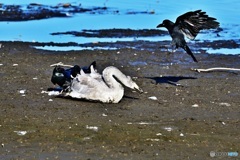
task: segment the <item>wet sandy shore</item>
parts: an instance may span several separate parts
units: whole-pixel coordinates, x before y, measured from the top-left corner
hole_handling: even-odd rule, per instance
[[[189,70],[193,68],[228,67],[240,68],[240,56],[223,55],[195,54],[200,63],[194,63],[189,56],[180,50],[173,54],[157,50],[143,50],[125,49],[109,51],[103,50],[87,51],[72,51],[62,52],[38,50],[31,47],[30,43],[16,42],[1,42],[0,61],[1,92],[0,97],[0,141],[2,146],[0,150],[0,159],[8,160],[14,159],[122,159],[210,159],[209,151],[221,152],[240,151],[240,139],[239,135],[240,125],[240,72],[221,72],[199,73]],[[119,104],[107,104],[54,97],[50,97],[41,91],[46,91],[48,87],[52,87],[50,80],[52,72],[51,64],[58,62],[83,66],[90,64],[93,60],[97,60],[97,67],[99,72],[109,65],[113,65],[121,69],[124,73],[133,77],[137,77],[136,81],[146,93],[140,94],[126,89],[125,96]],[[155,96],[159,100],[149,100],[150,96]]]

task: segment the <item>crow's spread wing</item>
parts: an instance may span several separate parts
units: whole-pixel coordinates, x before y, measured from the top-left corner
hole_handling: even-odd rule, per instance
[[[194,11],[188,12],[182,15],[177,18],[175,24],[185,36],[192,40],[196,37],[200,30],[207,29],[213,29],[218,27],[219,26],[219,22],[217,22],[215,18],[211,17],[210,17],[204,12],[200,10],[198,10]]]

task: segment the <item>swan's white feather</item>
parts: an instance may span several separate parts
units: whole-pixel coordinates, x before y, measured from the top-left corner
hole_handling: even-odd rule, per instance
[[[91,73],[87,74],[82,71],[74,78],[71,85],[70,90],[66,95],[76,98],[91,100],[95,100],[100,101],[106,103],[118,103],[122,98],[124,94],[124,89],[123,87],[118,81],[119,81],[127,87],[134,89],[138,89],[141,93],[142,91],[139,87],[130,77],[123,74],[120,70],[115,67],[111,66],[109,66],[103,70],[103,74],[101,75],[94,70],[92,66],[91,69]],[[119,80],[117,81],[115,78],[115,76]]]

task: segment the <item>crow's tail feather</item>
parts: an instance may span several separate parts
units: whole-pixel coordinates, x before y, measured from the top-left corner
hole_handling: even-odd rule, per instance
[[[188,54],[190,55],[195,62],[198,62],[194,55],[193,54],[190,49],[186,44],[184,47],[184,49],[187,53]]]

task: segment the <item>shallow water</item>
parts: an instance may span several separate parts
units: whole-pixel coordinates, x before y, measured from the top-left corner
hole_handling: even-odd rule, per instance
[[[208,32],[202,32],[197,36],[196,40],[228,40],[232,39],[239,43],[240,35],[240,19],[238,15],[238,9],[240,6],[240,2],[236,0],[223,0],[215,2],[206,0],[199,2],[188,0],[183,3],[171,0],[167,1],[157,0],[143,1],[145,0],[136,1],[116,0],[100,0],[96,1],[90,0],[86,0],[82,1],[78,0],[74,0],[71,4],[76,6],[80,5],[85,8],[96,7],[107,7],[108,9],[106,12],[99,14],[84,13],[68,14],[70,16],[63,18],[53,18],[19,22],[0,22],[1,36],[1,40],[6,41],[17,41],[40,42],[54,42],[58,43],[75,42],[79,44],[101,42],[132,41],[142,40],[149,41],[155,41],[170,40],[170,36],[146,37],[131,37],[117,38],[77,37],[70,35],[51,35],[51,33],[57,32],[76,31],[80,31],[84,29],[96,29],[94,30],[103,29],[122,28],[141,29],[155,29],[157,25],[164,19],[167,18],[174,21],[177,16],[191,10],[201,9],[205,11],[211,16],[217,18],[223,31],[219,32],[220,37]],[[28,3],[38,3],[46,5],[55,6],[60,3],[66,1],[54,0],[48,2],[41,0],[25,0],[25,2],[13,0],[3,0],[2,4],[16,4],[20,5],[24,8]],[[55,47],[57,46],[50,47],[48,46],[43,49],[58,50],[75,50],[88,49],[90,48],[78,47]],[[235,49],[234,53],[238,54],[240,52]]]

